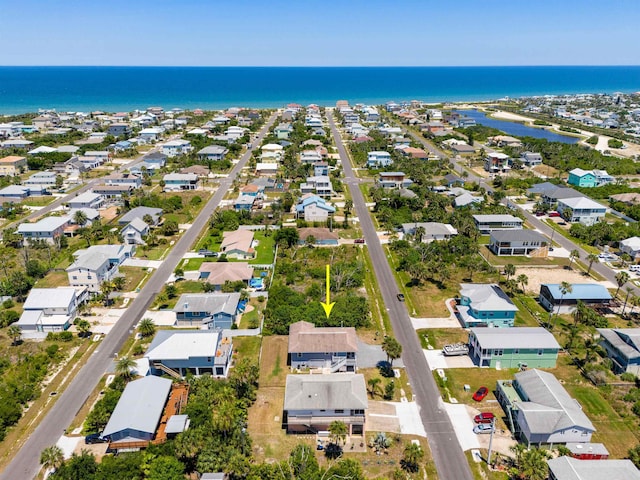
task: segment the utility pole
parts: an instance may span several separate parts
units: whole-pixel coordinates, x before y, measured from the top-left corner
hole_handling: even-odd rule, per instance
[[[495,430],[495,417],[493,417],[491,423],[491,430],[489,444],[488,449],[487,462],[488,466],[491,466],[492,447],[492,443]]]

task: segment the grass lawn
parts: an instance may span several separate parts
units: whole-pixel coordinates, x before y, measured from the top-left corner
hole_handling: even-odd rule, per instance
[[[378,378],[382,381],[378,385],[378,389],[373,397],[369,392],[369,398],[373,400],[384,400],[383,395],[384,389],[391,379],[395,384],[394,398],[388,401],[400,402],[402,395],[401,389],[404,390],[405,397],[411,402],[412,396],[412,391],[408,381],[408,377],[404,368],[400,368],[400,378],[385,378],[380,372],[378,368],[358,368],[358,373],[363,374],[365,378],[365,382],[372,378]],[[367,391],[369,388],[367,384]]]
[[[470,451],[466,451],[465,454],[475,480],[508,480],[510,476],[505,472],[490,471],[485,461],[479,462],[475,462]],[[480,452],[482,458],[486,458],[488,454],[488,450],[481,449]],[[492,464],[495,457],[492,456]]]
[[[597,248],[587,244],[576,238],[570,235],[568,228],[567,229],[563,228],[550,219],[545,219],[541,221],[543,222],[568,239],[579,245],[585,250],[589,253],[593,253],[597,254],[602,253]]]
[[[540,325],[535,314],[540,313],[539,318],[544,319],[547,317],[543,316],[542,308],[531,297],[527,297],[523,295],[518,295],[513,297],[512,296],[512,301],[519,310],[516,314],[515,325],[517,327],[539,327]]]
[[[274,262],[275,254],[275,242],[273,234],[266,236],[264,231],[255,231],[254,240],[258,242],[256,248],[256,258],[248,262],[251,264],[271,264]]]
[[[365,278],[365,287],[367,294],[369,306],[371,312],[372,324],[371,328],[366,331],[361,330],[359,333],[363,339],[371,343],[379,343],[386,332],[391,332],[392,330],[388,313],[384,307],[384,303],[382,296],[378,287],[373,268],[366,245],[363,249],[363,258],[365,262],[366,273]],[[376,332],[382,332],[382,335],[376,335]]]
[[[203,262],[214,262],[218,259],[213,257],[208,258],[202,257],[197,258],[190,258],[185,261],[180,267],[185,271],[192,271],[199,270]]]
[[[69,286],[68,276],[65,271],[50,271],[44,278],[40,279],[35,283],[34,287],[41,288],[54,288],[62,286]]]
[[[149,272],[142,268],[136,267],[119,267],[120,273],[124,275],[126,279],[126,283],[123,291],[133,291],[138,287],[142,287],[140,284]]]
[[[496,256],[485,246],[480,246],[480,254],[493,266],[503,266],[509,264],[516,266],[526,265],[527,266],[547,266],[551,265],[558,266],[569,266],[569,260],[565,258],[558,258],[554,257],[540,258],[524,256]]]
[[[257,363],[259,360],[262,341],[262,337],[256,336],[250,337],[233,337],[234,355],[236,356],[236,360],[241,359],[248,359]]]
[[[255,325],[258,324],[260,316],[258,310],[254,308],[254,309],[246,313],[243,313],[240,320],[240,328],[243,329],[252,328],[256,328]]]

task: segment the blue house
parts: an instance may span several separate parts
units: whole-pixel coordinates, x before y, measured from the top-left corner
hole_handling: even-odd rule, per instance
[[[571,284],[571,290],[563,294],[560,288],[560,284],[542,284],[540,288],[539,299],[540,304],[547,310],[561,313],[571,313],[575,308],[578,300],[582,301],[584,304],[602,307],[608,306],[612,299],[611,295],[605,286],[593,283],[586,284]]]
[[[569,172],[568,183],[575,186],[582,187],[596,187],[597,185],[596,177],[592,171],[587,171],[579,168],[575,168]]]
[[[217,377],[226,377],[231,363],[233,345],[230,337],[223,337],[220,331],[204,330],[179,331],[159,330],[144,356],[148,359],[152,375],[168,374],[176,378],[181,378],[190,373],[197,376],[207,374]]]
[[[511,327],[514,325],[515,315],[518,309],[504,292],[495,284],[461,284],[460,299],[457,307],[458,315],[462,322],[465,328],[482,326],[495,327]]]
[[[173,310],[176,314],[176,324],[179,326],[185,326],[206,327],[210,329],[214,329],[218,328],[229,329],[235,322],[239,307],[240,293],[204,293],[202,294],[185,294],[181,295]]]
[[[249,211],[251,210],[256,200],[256,197],[248,194],[241,193],[238,197],[234,203],[234,207],[236,211],[240,211],[244,210]]]

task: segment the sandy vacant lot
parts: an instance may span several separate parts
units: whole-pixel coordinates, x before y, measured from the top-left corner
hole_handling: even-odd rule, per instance
[[[517,268],[515,277],[521,274],[525,274],[528,278],[528,284],[526,288],[527,293],[538,294],[540,290],[540,285],[544,283],[560,283],[564,281],[571,283],[596,283],[604,285],[607,288],[616,288],[611,282],[607,281],[597,282],[590,277],[576,270],[561,268],[525,268],[521,267]]]

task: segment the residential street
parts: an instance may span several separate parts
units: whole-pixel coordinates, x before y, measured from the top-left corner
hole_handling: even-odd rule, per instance
[[[163,288],[167,280],[196,239],[207,225],[210,218],[231,186],[233,181],[250,158],[252,150],[248,150],[241,158],[227,178],[221,180],[219,189],[204,207],[198,216],[192,223],[192,227],[186,231],[123,315],[68,386],[58,397],[54,405],[20,449],[13,457],[12,461],[2,473],[0,479],[13,480],[34,478],[40,469],[39,459],[41,451],[46,447],[55,444],[87,399],[126,340],[133,332],[134,325],[139,321],[155,297]],[[253,147],[257,147],[275,119],[275,113],[262,129],[253,143]],[[92,186],[91,182],[83,188]]]
[[[393,327],[394,334],[403,347],[402,358],[406,368],[416,400],[420,408],[420,414],[440,480],[474,480],[466,458],[460,447],[453,427],[446,412],[442,406],[442,399],[408,315],[405,303],[398,301],[397,296],[399,290],[383,249],[377,236],[374,225],[362,193],[359,188],[359,181],[355,176],[347,153],[337,128],[331,111],[327,111],[329,124],[339,152],[345,176],[345,182],[348,184],[374,269],[376,278]]]

